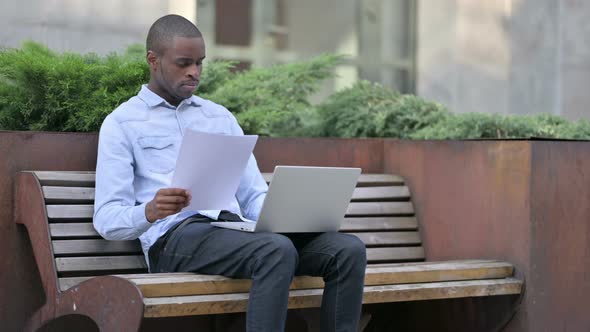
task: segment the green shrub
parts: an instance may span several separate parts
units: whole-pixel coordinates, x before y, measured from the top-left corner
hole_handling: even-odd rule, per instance
[[[317,106],[317,123],[318,129],[315,131],[321,136],[348,137],[374,137],[378,136],[378,119],[383,118],[385,113],[395,105],[400,97],[399,93],[388,89],[379,84],[366,81],[359,81],[351,87],[342,90],[332,95],[324,102]]]
[[[571,122],[557,116],[544,114],[531,116],[523,116],[474,113],[452,114],[442,106],[412,95],[403,95],[375,83],[361,80],[351,87],[335,93],[317,105],[311,105],[308,100],[323,80],[334,76],[333,69],[339,62],[339,56],[325,55],[304,62],[278,65],[234,73],[234,62],[220,61],[206,62],[197,94],[223,105],[233,112],[246,133],[274,136],[389,137],[407,139],[440,139],[525,138],[533,137],[590,139],[590,121]],[[120,104],[136,94],[142,85],[149,81],[149,69],[145,61],[145,48],[140,45],[131,45],[123,55],[98,56],[93,54],[56,53],[37,43],[27,42],[19,49],[0,49],[0,129],[18,130],[73,131],[97,131],[105,117]]]
[[[102,58],[94,54],[81,55],[72,53],[58,54],[39,44],[28,42],[20,49],[7,49],[0,52],[0,128],[18,130],[75,131],[96,131],[106,115],[122,102],[137,93],[141,84],[147,81],[149,75],[147,66],[140,63],[137,56],[130,54],[121,56],[111,55]]]
[[[445,107],[439,104],[427,101],[414,95],[403,95],[397,99],[393,106],[381,114],[377,120],[377,134],[381,137],[391,137],[405,139],[410,138],[415,132],[434,125],[444,120],[451,115]]]
[[[441,105],[426,101],[421,98],[411,95],[402,95],[379,84],[366,81],[359,81],[351,87],[334,94],[328,100],[317,107],[318,128],[315,132],[322,136],[349,137],[380,137],[407,138],[416,131],[434,124],[448,116],[449,112]]]
[[[145,61],[145,49],[140,45],[132,45],[125,54],[100,57],[94,54],[83,55],[68,53],[58,54],[37,43],[25,42],[21,49],[0,49],[0,129],[20,130],[71,131],[97,131],[105,117],[120,104],[138,93],[141,85],[149,81],[149,69]],[[322,79],[332,76],[332,70],[339,58],[331,55],[324,55],[307,62],[279,65],[268,68],[258,68],[239,73],[232,73],[235,62],[221,61],[206,62],[197,94],[228,107],[236,116],[246,132],[267,135],[283,135],[300,129],[300,114],[310,107],[308,100],[310,94],[316,91]]]
[[[590,139],[590,123],[583,121],[575,123],[554,115],[546,114],[528,116],[490,114],[482,113],[466,113],[449,116],[431,126],[424,128],[409,136],[414,139],[476,139],[485,138],[494,139],[527,138],[536,137],[566,139]]]
[[[263,135],[280,136],[288,135],[297,131],[302,126],[302,114],[306,113],[311,106],[308,100],[311,94],[317,91],[321,81],[333,76],[333,68],[340,61],[338,57],[331,55],[323,55],[306,62],[276,65],[266,68],[255,68],[236,74],[210,93],[198,93],[203,97],[223,105],[235,114],[240,124],[246,133],[254,133]]]

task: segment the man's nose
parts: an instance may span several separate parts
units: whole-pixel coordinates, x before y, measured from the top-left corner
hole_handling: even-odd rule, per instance
[[[187,75],[196,80],[198,80],[200,79],[200,75],[201,73],[200,68],[198,65],[194,64],[195,65],[191,65],[188,70]]]

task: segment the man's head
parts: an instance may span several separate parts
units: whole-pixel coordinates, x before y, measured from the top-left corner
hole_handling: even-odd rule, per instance
[[[167,15],[157,20],[151,27],[148,33],[146,44],[147,54],[146,58],[150,68],[150,77],[149,88],[173,105],[178,105],[182,100],[190,97],[198,86],[202,69],[202,63],[205,57],[205,46],[201,33],[195,25],[183,17],[176,15]]]

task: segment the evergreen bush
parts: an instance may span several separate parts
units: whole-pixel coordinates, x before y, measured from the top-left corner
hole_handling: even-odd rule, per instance
[[[340,59],[336,56],[330,55],[322,55],[305,62],[275,65],[267,68],[255,68],[238,73],[226,81],[211,92],[198,92],[201,96],[225,106],[235,115],[245,132],[273,136],[282,136],[296,133],[302,125],[304,115],[311,107],[309,100],[310,95],[317,91],[320,83],[325,79],[333,76],[333,69]]]
[[[403,95],[375,83],[360,81],[348,88],[335,93],[316,105],[309,104],[310,96],[316,92],[322,81],[334,76],[333,70],[341,58],[333,55],[323,55],[308,61],[276,65],[266,68],[254,68],[240,72],[234,72],[235,62],[221,61],[206,61],[197,94],[225,106],[234,114],[246,133],[274,136],[375,137],[388,137],[406,139],[472,139],[491,138],[495,139],[540,137],[553,138],[590,139],[590,121],[571,122],[554,115],[519,116],[477,113],[453,114],[443,106],[412,95]],[[97,131],[105,117],[120,104],[136,94],[141,86],[149,81],[149,70],[145,60],[145,48],[140,45],[131,45],[123,55],[111,54],[103,57],[95,54],[56,53],[44,46],[33,42],[27,42],[19,49],[0,49],[0,130]]]
[[[465,113],[445,117],[440,121],[413,133],[409,138],[414,139],[431,139],[435,140],[448,139],[506,139],[538,137],[543,138],[570,139],[590,139],[590,123],[586,121],[572,122],[557,116],[548,114],[528,115],[509,115],[505,116],[497,114],[477,113]]]

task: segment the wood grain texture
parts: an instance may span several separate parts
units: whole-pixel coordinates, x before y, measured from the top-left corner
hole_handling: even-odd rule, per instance
[[[43,186],[42,188],[44,196],[46,203],[52,204],[57,203],[67,203],[71,204],[80,203],[93,203],[95,195],[95,189],[92,187],[76,187],[54,186]]]
[[[144,256],[142,255],[138,255],[134,256],[107,256],[85,257],[69,257],[57,258],[55,259],[58,272],[105,271],[103,270],[133,270],[146,269],[147,267]]]
[[[376,186],[384,186],[393,185],[400,186],[404,184],[403,178],[397,175],[385,174],[361,174],[357,182],[357,187]],[[265,180],[268,184],[272,179],[273,173],[262,173]]]
[[[34,174],[38,179],[42,186],[71,186],[75,187],[79,186],[84,187],[94,187],[95,183],[95,172],[57,171],[35,171]]]
[[[382,246],[394,246],[398,247],[403,246],[416,246],[421,244],[420,236],[418,232],[365,232],[361,233],[350,233],[356,236],[368,247]]]
[[[408,216],[414,214],[413,206],[411,202],[353,202],[349,204],[346,213],[346,217],[361,216],[390,216],[401,215]]]
[[[418,229],[418,223],[415,217],[349,217],[344,219],[341,227],[341,231],[349,232],[356,231],[372,231],[381,230],[385,231],[390,230],[406,231]]]
[[[116,254],[142,254],[142,249],[140,244],[137,240],[129,241],[110,241],[102,239],[84,239],[82,240],[56,240],[52,241],[53,248],[55,256],[66,255],[90,255],[97,254],[95,255]]]
[[[95,190],[93,187],[53,186],[42,186],[43,192],[46,202],[50,204],[58,203],[65,204],[88,203],[92,203],[95,196]],[[405,186],[380,186],[376,187],[356,187],[351,198],[352,202],[373,201],[410,200],[410,196],[409,189]]]
[[[93,205],[47,205],[47,214],[49,219],[88,219],[93,217],[94,207]]]
[[[410,193],[408,187],[404,186],[379,186],[377,187],[357,187],[354,191],[352,197],[352,201],[368,201],[409,200],[410,198]]]
[[[513,265],[504,262],[480,260],[463,260],[465,261],[401,263],[370,265],[366,269],[365,285],[376,285],[448,281],[505,278],[513,275]],[[229,278],[221,276],[196,274],[192,273],[149,273],[147,274],[126,274],[117,276],[128,279],[139,287],[145,297],[215,294],[234,292],[249,292],[251,280]],[[306,289],[323,287],[323,280],[318,277],[299,276],[294,278],[291,289]],[[66,277],[59,280],[61,289],[64,290],[93,277]]]
[[[432,264],[424,263],[411,266],[395,265],[383,267],[368,267],[366,272],[365,285],[383,285],[468,280],[503,278],[512,276],[513,268],[510,264],[498,262],[489,262],[478,264],[456,262],[444,264]],[[128,278],[141,289],[145,297],[154,297],[188,295],[222,294],[227,293],[242,293],[250,291],[251,280],[241,279],[232,279],[219,276],[198,275],[194,274],[170,276],[163,274],[150,277]],[[323,282],[321,278],[304,276],[295,277],[291,289],[304,289],[323,288]]]
[[[363,303],[377,303],[428,300],[471,297],[520,294],[522,286],[522,281],[512,278],[497,280],[478,280],[394,285],[366,286],[363,295]],[[145,298],[144,302],[145,306],[144,317],[163,317],[214,314],[246,311],[248,293],[235,293],[233,294],[203,295]],[[319,289],[290,290],[289,301],[289,309],[320,307],[323,290]]]
[[[417,221],[415,217],[372,217],[358,218],[353,217],[349,218],[345,218],[341,228],[341,232],[362,232],[385,231],[410,231],[418,229]],[[50,223],[51,238],[78,238],[101,237],[98,233],[91,222],[81,223],[70,222],[68,223]]]
[[[369,263],[386,262],[414,261],[420,261],[425,259],[425,253],[423,247],[419,246],[420,247],[410,247],[388,248],[367,248],[367,259]]]
[[[55,223],[49,224],[51,238],[80,238],[97,237],[101,237],[98,233],[91,222],[85,223]]]
[[[49,171],[34,171],[42,186],[81,186],[90,187],[95,185],[95,172],[69,172],[61,171],[57,172]],[[396,175],[384,174],[360,174],[358,181],[359,186],[397,185],[403,185],[404,181],[402,177]],[[272,178],[272,173],[262,173],[264,178],[268,183]]]

